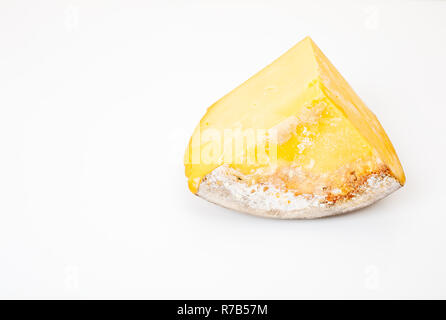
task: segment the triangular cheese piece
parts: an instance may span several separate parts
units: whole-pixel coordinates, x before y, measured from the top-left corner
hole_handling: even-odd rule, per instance
[[[405,183],[404,173],[393,146],[375,115],[371,112],[312,40],[307,37],[265,68],[215,103],[209,108],[192,135],[185,157],[186,175],[192,192],[210,201],[235,210],[268,217],[291,218],[314,218],[348,212],[371,204],[397,189]]]

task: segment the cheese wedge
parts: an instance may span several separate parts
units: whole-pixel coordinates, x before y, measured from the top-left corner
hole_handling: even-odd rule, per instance
[[[262,70],[209,107],[193,133],[185,154],[185,170],[190,190],[195,194],[222,206],[244,212],[267,217],[286,218],[315,218],[347,212],[369,205],[396,190],[406,182],[402,167],[392,144],[378,120],[311,39],[307,37]]]

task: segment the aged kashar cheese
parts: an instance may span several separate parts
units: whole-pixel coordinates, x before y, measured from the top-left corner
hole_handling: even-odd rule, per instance
[[[192,135],[185,154],[185,170],[190,190],[197,195],[222,206],[244,212],[268,217],[285,218],[314,218],[347,212],[372,204],[405,184],[405,177],[402,167],[392,144],[378,120],[311,39],[307,37],[262,70],[209,107]]]

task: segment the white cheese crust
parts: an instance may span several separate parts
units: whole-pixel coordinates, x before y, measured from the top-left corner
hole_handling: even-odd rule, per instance
[[[224,207],[249,214],[270,218],[289,219],[312,219],[340,214],[356,210],[367,206],[383,198],[401,187],[400,183],[392,176],[387,173],[375,174],[370,175],[365,182],[352,196],[335,202],[327,200],[326,196],[305,194],[297,195],[290,191],[285,192],[270,184],[264,183],[250,186],[239,178],[240,174],[235,170],[226,166],[220,166],[207,175],[201,183],[197,194],[204,199]]]

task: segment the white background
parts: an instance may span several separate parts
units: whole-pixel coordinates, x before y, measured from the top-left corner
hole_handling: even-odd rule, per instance
[[[227,1],[0,1],[0,298],[437,298],[446,298],[446,273],[445,147],[446,1]],[[283,53],[305,36],[309,34],[377,115],[394,144],[407,175],[407,185],[381,202],[353,214],[314,221],[279,221],[258,218],[223,209],[192,195],[187,188],[182,162],[186,144],[193,129],[209,105]]]

